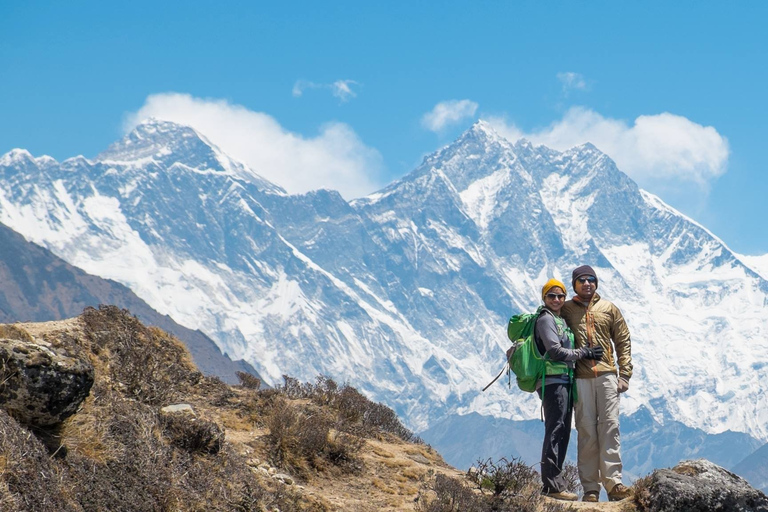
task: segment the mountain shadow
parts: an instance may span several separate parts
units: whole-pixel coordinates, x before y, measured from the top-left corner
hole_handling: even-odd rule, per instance
[[[40,322],[70,318],[78,315],[88,306],[95,307],[101,304],[109,304],[128,310],[148,325],[156,326],[174,335],[184,342],[198,367],[207,375],[214,375],[229,383],[237,383],[236,372],[246,372],[258,377],[256,370],[249,364],[241,360],[233,361],[217,347],[211,339],[200,331],[189,329],[176,323],[171,317],[158,313],[126,287],[116,282],[91,275],[69,264],[49,251],[24,239],[21,235],[0,223],[0,322]]]

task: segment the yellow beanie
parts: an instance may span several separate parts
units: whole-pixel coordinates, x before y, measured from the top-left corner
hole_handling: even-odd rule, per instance
[[[561,288],[563,291],[563,293],[566,293],[566,288],[564,284],[560,281],[554,278],[552,278],[543,286],[542,291],[542,301],[546,295],[552,288],[557,287]]]

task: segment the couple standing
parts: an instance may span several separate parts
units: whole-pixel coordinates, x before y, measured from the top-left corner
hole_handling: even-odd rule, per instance
[[[565,284],[552,278],[542,288],[543,309],[535,324],[534,338],[540,354],[544,354],[548,367],[543,385],[540,379],[536,389],[542,401],[545,423],[545,436],[542,450],[541,469],[544,495],[573,502],[578,496],[567,491],[563,470],[571,429],[571,418],[574,411],[578,438],[577,460],[579,477],[584,491],[583,501],[598,502],[601,484],[606,490],[609,500],[616,501],[626,498],[630,491],[622,484],[619,430],[619,394],[627,391],[632,373],[630,334],[620,310],[597,293],[598,280],[591,266],[583,265],[572,272],[572,284],[576,297],[567,301]]]

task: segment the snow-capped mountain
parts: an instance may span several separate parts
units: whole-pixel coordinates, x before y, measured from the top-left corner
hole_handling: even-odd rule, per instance
[[[759,256],[741,255],[738,257],[746,264],[765,279],[768,279],[768,254]]]
[[[552,275],[570,283],[570,269],[587,262],[597,269],[601,294],[622,308],[632,333],[635,375],[621,405],[625,414],[644,409],[658,422],[675,420],[713,434],[730,429],[768,440],[768,283],[710,232],[641,189],[594,146],[587,144],[562,153],[524,141],[508,142],[481,121],[402,179],[372,195],[349,202],[331,190],[292,196],[228,157],[192,129],[151,119],[93,160],[78,157],[60,162],[16,149],[0,158],[0,221],[86,271],[124,283],[157,310],[212,337],[232,359],[246,359],[272,384],[286,374],[308,381],[321,373],[348,382],[395,409],[413,429],[422,430],[446,415],[475,413],[518,420],[538,417],[538,400],[498,383],[483,394],[481,390],[502,367],[507,317],[538,306],[540,286]]]

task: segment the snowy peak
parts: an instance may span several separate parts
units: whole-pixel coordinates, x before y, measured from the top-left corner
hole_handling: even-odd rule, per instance
[[[95,159],[106,165],[119,165],[131,167],[140,167],[151,164],[167,169],[177,164],[197,171],[218,172],[248,181],[264,191],[279,194],[286,194],[283,189],[265,179],[243,164],[229,157],[203,135],[191,127],[153,118],[149,118],[138,125],[121,140],[113,144]]]
[[[459,192],[463,192],[473,183],[496,173],[501,170],[506,171],[513,169],[517,173],[528,174],[516,165],[518,159],[514,152],[512,144],[501,136],[487,123],[483,121],[478,121],[468,130],[463,133],[457,140],[425,159],[422,165],[408,176],[418,176],[424,173],[432,172],[432,169],[439,169]]]
[[[0,166],[11,167],[26,166],[30,164],[38,166],[43,166],[55,164],[57,163],[55,159],[47,155],[35,158],[29,151],[16,148],[1,156],[0,157]]]
[[[131,163],[139,165],[153,161],[157,163],[170,163],[170,161],[181,161],[191,167],[201,169],[220,169],[221,165],[218,158],[221,152],[200,134],[190,127],[151,118],[138,125],[121,140],[113,144],[105,151],[97,156],[96,160],[105,163]]]
[[[511,150],[512,146],[511,142],[502,136],[488,123],[482,120],[475,122],[475,123],[452,143],[447,147],[463,147],[469,149],[489,151],[497,150],[495,151]]]
[[[503,141],[507,142],[492,126],[491,124],[481,119],[475,122],[459,139],[460,140],[466,137],[473,137],[477,139],[484,139],[488,141]]]
[[[35,160],[30,153],[26,150],[16,148],[3,155],[0,159],[0,165],[8,166],[24,162],[31,162]]]

